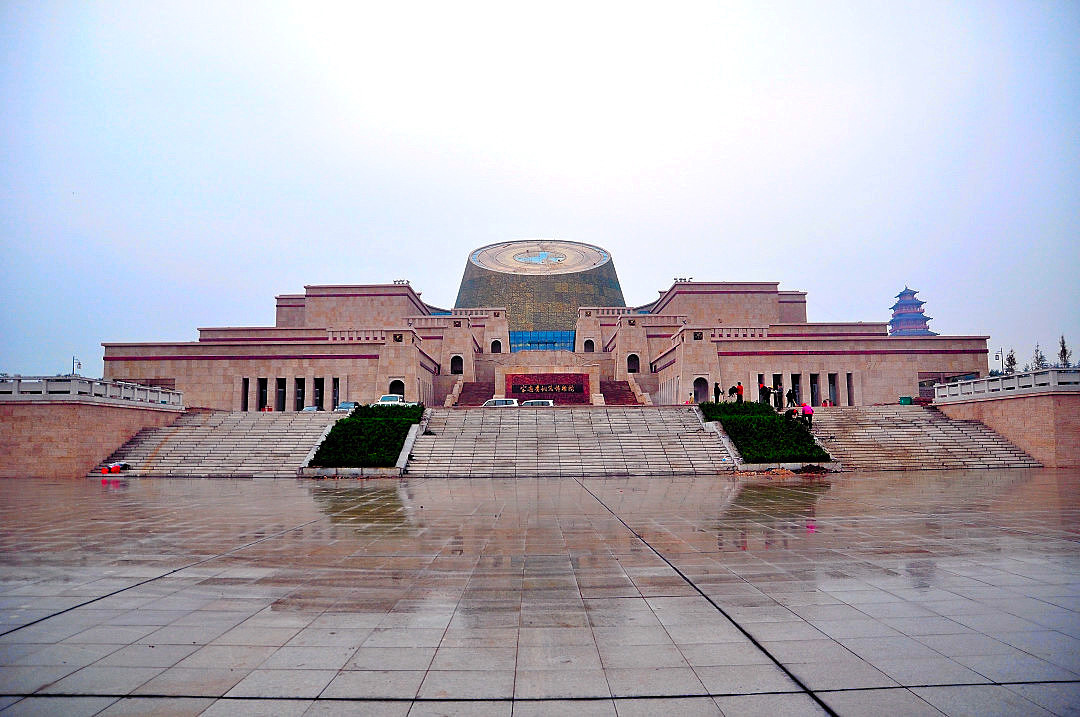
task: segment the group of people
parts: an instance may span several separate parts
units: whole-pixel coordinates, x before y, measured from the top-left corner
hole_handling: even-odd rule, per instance
[[[739,381],[737,384],[730,387],[727,392],[728,398],[734,398],[736,403],[743,403],[744,387]],[[717,381],[714,385],[714,402],[720,403],[723,394],[723,390]]]

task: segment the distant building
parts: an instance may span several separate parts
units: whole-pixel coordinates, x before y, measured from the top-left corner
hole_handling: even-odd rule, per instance
[[[889,322],[889,336],[937,336],[938,334],[929,330],[928,322],[932,318],[925,316],[923,307],[926,303],[916,298],[917,290],[906,287],[896,296],[897,300],[891,308],[893,315]]]
[[[914,290],[900,293],[892,322],[808,322],[806,292],[779,289],[777,282],[703,281],[677,279],[652,302],[627,307],[609,251],[596,246],[560,240],[526,240],[489,245],[470,253],[454,309],[429,304],[405,281],[374,285],[306,286],[303,294],[278,295],[275,326],[201,328],[197,342],[105,343],[105,377],[183,390],[186,405],[236,411],[295,411],[309,405],[329,409],[341,401],[368,402],[387,392],[434,405],[476,401],[477,397],[551,398],[558,404],[650,403],[675,404],[711,399],[714,383],[725,389],[742,381],[747,400],[755,400],[759,383],[794,391],[810,404],[859,405],[896,402],[898,397],[918,395],[920,385],[959,376],[986,376],[988,369],[987,336],[939,336],[929,331]]]

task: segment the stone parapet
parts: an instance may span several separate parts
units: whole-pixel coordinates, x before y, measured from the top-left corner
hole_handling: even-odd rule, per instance
[[[50,402],[77,402],[121,405],[146,404],[177,412],[184,411],[183,396],[181,392],[161,388],[114,381],[90,379],[77,376],[17,376],[0,378],[0,401],[25,403]]]
[[[935,402],[940,404],[978,400],[993,400],[1020,395],[1028,395],[1052,393],[1080,393],[1080,369],[1076,368],[1049,369],[935,385]]]

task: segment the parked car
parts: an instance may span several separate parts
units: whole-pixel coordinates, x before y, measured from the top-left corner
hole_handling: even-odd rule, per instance
[[[520,407],[550,407],[554,406],[553,400],[547,399],[532,399],[521,402]]]
[[[387,394],[382,396],[375,402],[368,405],[373,407],[382,406],[414,406],[418,403],[412,402],[406,402],[403,396],[399,394]]]
[[[350,412],[358,406],[358,402],[340,402],[334,411],[341,412]]]
[[[518,403],[517,399],[510,398],[494,399],[495,398],[485,401],[482,405],[482,407],[517,407]]]
[[[302,412],[317,412],[323,410],[318,406],[313,405],[311,406],[305,406],[302,410]]]

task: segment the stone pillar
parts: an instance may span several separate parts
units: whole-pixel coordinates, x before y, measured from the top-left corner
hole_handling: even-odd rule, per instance
[[[248,378],[248,409],[250,412],[254,412],[258,410],[258,376],[253,376]]]
[[[310,406],[315,404],[314,397],[315,376],[311,374],[307,374],[304,376],[305,388],[305,395],[304,406]]]
[[[295,375],[287,375],[285,378],[286,382],[285,401],[284,411],[291,412],[295,411],[296,386]],[[296,372],[290,371],[289,374],[293,374]]]

